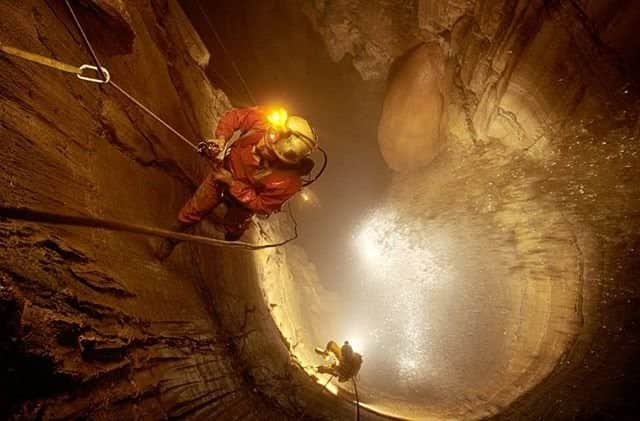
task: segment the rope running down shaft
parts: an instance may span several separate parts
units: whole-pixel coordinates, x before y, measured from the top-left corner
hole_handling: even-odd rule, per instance
[[[188,234],[146,226],[87,216],[64,215],[45,211],[40,211],[25,207],[17,207],[0,205],[0,220],[4,218],[8,219],[42,223],[46,224],[78,226],[139,234],[198,243],[211,246],[222,246],[230,248],[236,248],[254,251],[282,246],[297,238],[297,230],[293,237],[278,243],[273,244],[257,245],[249,243],[236,241],[231,242],[208,237]]]

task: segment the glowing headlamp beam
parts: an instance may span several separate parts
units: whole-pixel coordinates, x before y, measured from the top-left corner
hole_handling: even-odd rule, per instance
[[[283,108],[279,108],[271,112],[267,117],[268,122],[273,128],[280,129],[285,129],[288,118],[288,112]]]

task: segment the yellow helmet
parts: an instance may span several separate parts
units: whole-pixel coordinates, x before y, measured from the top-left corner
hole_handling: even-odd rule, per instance
[[[317,137],[311,126],[304,118],[297,116],[287,116],[286,111],[280,110],[270,116],[269,121],[271,126],[268,135],[271,148],[277,157],[282,161],[288,164],[297,164],[304,158],[311,154],[318,145]]]

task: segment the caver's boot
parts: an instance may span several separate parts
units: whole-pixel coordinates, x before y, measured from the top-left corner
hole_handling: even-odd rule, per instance
[[[163,261],[171,255],[174,249],[180,242],[179,240],[164,238],[160,243],[154,252],[155,257],[159,260]]]
[[[317,368],[316,366],[316,371],[321,374],[330,374],[334,376],[338,375],[337,374],[335,367],[325,366],[318,366]]]
[[[328,358],[329,356],[329,351],[328,351],[325,349],[318,347],[317,346],[314,350],[316,353],[324,357],[324,358]]]
[[[163,261],[169,257],[172,253],[175,247],[181,242],[180,240],[165,238],[158,245],[154,252],[154,255],[158,260]],[[189,224],[185,224],[181,222],[177,222],[171,229],[173,231],[182,232],[191,231],[188,229],[192,226]]]

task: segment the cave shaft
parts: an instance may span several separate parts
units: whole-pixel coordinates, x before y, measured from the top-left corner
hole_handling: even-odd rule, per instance
[[[330,158],[326,173],[291,201],[301,235],[294,244],[255,252],[183,242],[166,261],[156,260],[157,238],[0,218],[0,417],[11,419],[352,419],[354,386],[318,375],[313,367],[325,362],[312,350],[330,340],[349,341],[365,358],[357,383],[363,419],[633,419],[638,412],[639,290],[640,129],[638,88],[640,7],[632,1],[454,0],[243,0],[238,2],[186,0],[87,0],[71,1],[100,61],[117,83],[190,139],[210,139],[220,117],[231,108],[260,104],[281,106],[310,120]],[[2,204],[168,229],[175,225],[176,214],[211,168],[172,133],[117,91],[76,80],[74,76],[2,54],[0,58],[0,200]],[[63,2],[7,0],[0,2],[0,43],[77,65],[93,61]],[[243,240],[262,244],[287,238],[293,233],[289,216],[284,212],[255,222]],[[211,220],[198,226],[196,234],[221,238]]]

